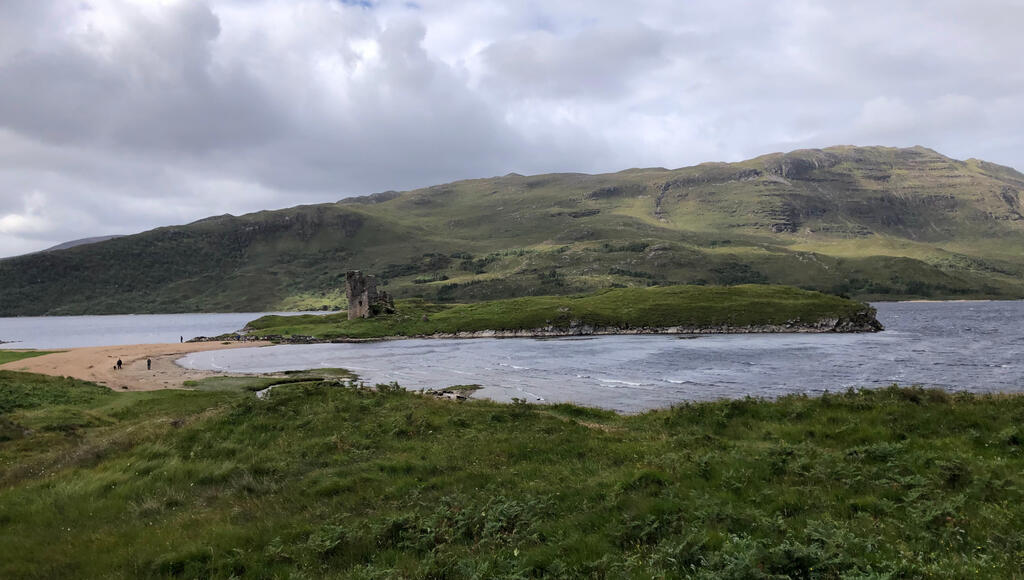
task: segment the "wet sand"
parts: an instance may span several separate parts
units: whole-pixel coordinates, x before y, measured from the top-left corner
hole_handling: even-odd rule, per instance
[[[186,381],[227,373],[186,369],[175,364],[175,360],[188,353],[211,350],[268,346],[269,342],[200,342],[188,343],[144,344],[77,348],[0,365],[0,370],[21,371],[57,376],[68,376],[101,384],[118,391],[146,391],[173,388],[183,388]],[[117,371],[114,366],[120,357],[124,367]],[[152,359],[152,368],[147,370],[147,358]]]

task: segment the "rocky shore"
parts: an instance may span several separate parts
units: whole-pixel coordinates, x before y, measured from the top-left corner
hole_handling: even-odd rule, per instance
[[[864,312],[853,318],[828,317],[812,322],[795,320],[773,325],[741,325],[642,327],[628,328],[595,326],[584,324],[571,324],[567,327],[550,326],[530,329],[483,330],[412,335],[397,335],[368,338],[340,337],[326,338],[298,335],[266,335],[228,334],[215,337],[196,337],[189,342],[209,342],[213,341],[234,342],[262,341],[285,344],[355,343],[418,338],[452,339],[487,338],[545,338],[612,335],[691,335],[767,333],[869,333],[884,330],[883,326],[875,317],[873,312]]]
[[[706,327],[684,326],[627,328],[609,327],[596,327],[588,325],[571,326],[567,328],[548,327],[544,328],[512,330],[489,330],[452,333],[440,333],[410,337],[387,337],[391,338],[534,338],[611,335],[658,335],[662,334],[677,335],[770,333],[838,333],[877,332],[883,330],[880,324],[873,325],[842,322],[836,319],[825,319],[812,324],[795,322],[777,325],[718,326]]]

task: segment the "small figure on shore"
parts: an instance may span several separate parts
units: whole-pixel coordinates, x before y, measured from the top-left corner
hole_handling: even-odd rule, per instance
[[[180,343],[183,343],[183,336],[180,336],[180,340],[179,338]]]
[[[117,370],[121,370],[122,368],[122,364],[123,364],[121,359],[118,359],[116,363],[116,366]]]
[[[147,363],[147,370],[151,370],[151,366],[152,362],[150,358],[147,358],[146,365]]]

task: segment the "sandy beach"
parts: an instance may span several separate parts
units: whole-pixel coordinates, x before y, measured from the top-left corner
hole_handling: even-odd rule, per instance
[[[76,348],[37,357],[11,362],[0,366],[2,370],[31,372],[56,376],[68,376],[101,384],[118,391],[145,391],[172,388],[182,388],[185,381],[226,373],[185,369],[175,364],[175,360],[188,353],[210,350],[267,346],[268,342],[199,342],[191,343],[143,344]],[[117,371],[114,366],[120,357],[124,367]],[[152,359],[152,369],[147,369],[147,358]]]

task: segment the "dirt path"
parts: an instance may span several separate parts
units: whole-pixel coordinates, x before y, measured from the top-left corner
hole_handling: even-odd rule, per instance
[[[268,342],[242,342],[238,343],[200,342],[109,346],[76,348],[61,352],[11,362],[0,366],[0,370],[23,371],[58,376],[68,376],[98,383],[116,390],[143,391],[171,388],[182,388],[184,381],[197,379],[209,376],[227,374],[186,369],[175,364],[175,360],[186,354],[193,352],[222,349],[267,346]],[[117,371],[114,366],[119,357],[124,367]],[[147,370],[146,358],[152,359],[152,369]]]

